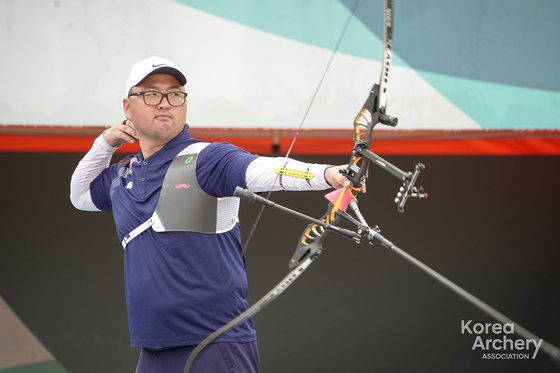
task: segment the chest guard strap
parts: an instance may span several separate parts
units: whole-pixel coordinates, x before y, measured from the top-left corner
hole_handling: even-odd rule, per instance
[[[164,178],[159,199],[154,214],[145,222],[136,228],[124,237],[121,243],[124,249],[129,242],[143,232],[151,227],[155,232],[176,231],[183,231],[214,234],[221,233],[231,230],[238,221],[239,198],[233,197],[216,198],[206,193],[199,185],[196,176],[196,167],[198,155],[209,143],[200,142],[188,146],[175,156]]]

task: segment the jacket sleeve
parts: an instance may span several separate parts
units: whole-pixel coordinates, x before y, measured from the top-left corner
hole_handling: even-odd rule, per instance
[[[106,142],[102,134],[94,141],[92,147],[79,163],[72,176],[70,186],[70,199],[74,207],[80,210],[87,211],[101,211],[93,202],[91,195],[90,186],[91,182],[104,171],[108,167],[113,154],[118,147],[113,147]]]

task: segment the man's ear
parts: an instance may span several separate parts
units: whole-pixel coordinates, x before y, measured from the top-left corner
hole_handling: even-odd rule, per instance
[[[127,119],[130,119],[130,100],[129,102],[128,98],[124,98],[123,101],[123,110]]]

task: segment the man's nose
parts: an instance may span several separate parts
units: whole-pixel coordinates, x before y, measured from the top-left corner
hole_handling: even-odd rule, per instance
[[[171,105],[169,104],[168,97],[170,96],[164,96],[161,101],[159,105],[158,104],[158,108],[162,109],[166,109],[170,107]]]

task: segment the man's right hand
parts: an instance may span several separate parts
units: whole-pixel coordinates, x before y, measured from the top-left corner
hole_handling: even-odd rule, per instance
[[[114,147],[120,146],[125,143],[134,143],[137,139],[137,134],[133,123],[129,120],[125,120],[114,124],[111,127],[103,132],[103,136],[106,142],[110,145]]]

